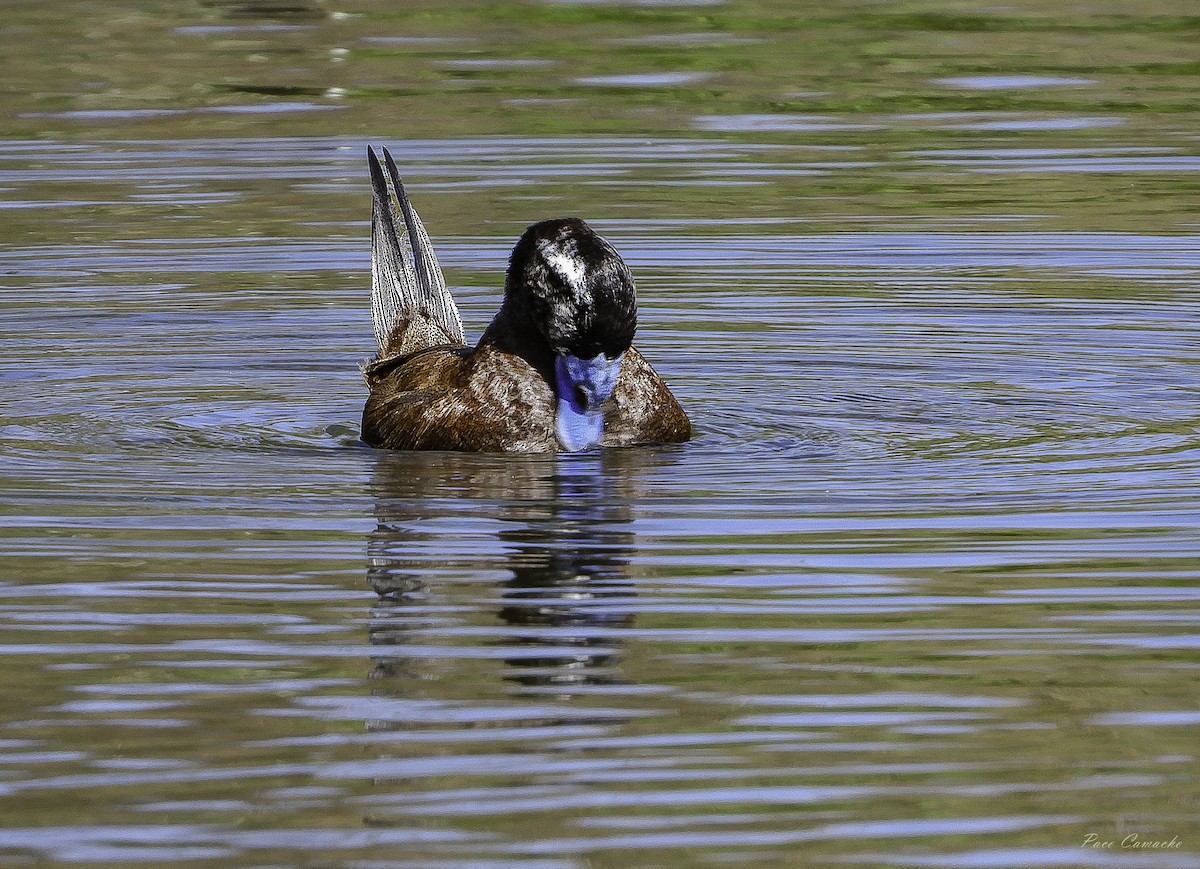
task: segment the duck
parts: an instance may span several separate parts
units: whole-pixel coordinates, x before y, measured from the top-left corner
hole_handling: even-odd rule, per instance
[[[500,453],[572,453],[610,447],[688,442],[693,432],[690,419],[663,380],[633,345],[638,320],[635,283],[629,269],[614,247],[579,217],[548,219],[531,225],[518,239],[509,258],[500,308],[475,345],[468,345],[459,312],[447,286],[428,233],[410,202],[391,154],[384,146],[381,159],[370,146],[367,150],[372,190],[372,318],[379,352],[361,366],[369,391],[362,417],[361,440],[381,449]]]

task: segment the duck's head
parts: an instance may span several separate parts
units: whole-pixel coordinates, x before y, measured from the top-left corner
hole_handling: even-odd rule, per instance
[[[637,322],[635,283],[626,265],[614,248],[579,218],[546,220],[530,227],[516,244],[511,257],[506,280],[506,303],[522,311],[553,354],[557,441],[567,451],[583,450],[598,445],[603,435],[603,405],[613,396],[623,359],[633,340]]]

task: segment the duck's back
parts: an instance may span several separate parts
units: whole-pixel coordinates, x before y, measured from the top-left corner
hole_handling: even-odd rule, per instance
[[[371,392],[364,409],[361,438],[368,444],[389,449],[506,452],[550,451],[554,449],[554,396],[544,377],[522,358],[489,345],[467,348],[460,318],[423,225],[409,201],[392,158],[385,147],[383,166],[368,148],[373,194],[372,233],[372,312],[380,351],[376,358],[364,366],[363,373]]]
[[[389,449],[494,452],[547,452],[555,449],[553,392],[540,373],[521,358],[486,345],[475,349],[458,346],[440,346],[405,357],[372,364],[364,372],[371,391],[363,413],[362,438],[368,444]]]

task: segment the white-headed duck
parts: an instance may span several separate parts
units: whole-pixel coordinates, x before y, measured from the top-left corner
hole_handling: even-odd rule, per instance
[[[635,285],[627,266],[613,247],[579,218],[545,220],[526,229],[510,256],[502,305],[476,346],[468,347],[457,308],[449,292],[426,231],[408,199],[390,153],[382,148],[387,175],[372,149],[367,150],[373,190],[372,249],[372,311],[380,353],[363,367],[370,390],[362,421],[362,440],[374,446],[392,449],[515,452],[580,451],[602,446],[684,442],[692,436],[689,419],[662,379],[632,345],[637,323]]]

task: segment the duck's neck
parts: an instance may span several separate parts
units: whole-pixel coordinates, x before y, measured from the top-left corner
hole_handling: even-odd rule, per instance
[[[537,369],[551,386],[555,383],[554,356],[544,337],[533,324],[527,310],[522,306],[513,303],[507,296],[500,309],[481,337],[479,346],[489,345],[497,349],[520,357]]]

